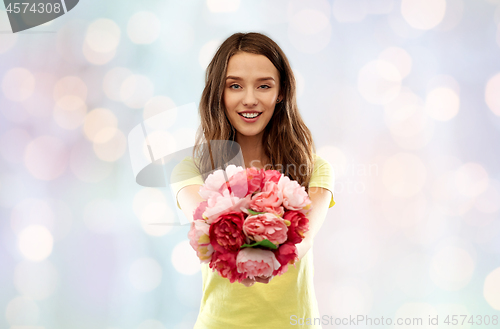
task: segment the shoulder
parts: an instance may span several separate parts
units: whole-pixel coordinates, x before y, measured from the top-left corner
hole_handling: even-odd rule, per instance
[[[198,169],[192,156],[187,156],[176,165],[174,167],[172,171],[171,178],[173,182],[181,180],[185,180],[185,179],[200,175],[199,169]]]

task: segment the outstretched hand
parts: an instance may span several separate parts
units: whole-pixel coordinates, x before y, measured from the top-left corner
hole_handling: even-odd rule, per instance
[[[257,282],[266,284],[270,282],[270,281],[274,276],[272,275],[268,277],[261,276],[257,276],[253,279],[249,278],[245,278],[241,283],[245,285],[247,287],[249,287],[253,285]]]

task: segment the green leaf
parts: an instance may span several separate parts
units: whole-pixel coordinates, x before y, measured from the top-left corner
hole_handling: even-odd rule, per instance
[[[252,244],[244,244],[240,247],[242,248],[249,247],[256,247],[260,246],[272,249],[278,249],[277,245],[276,245],[267,239],[264,239],[264,240],[256,242]]]
[[[257,212],[250,209],[247,209],[250,214],[255,215],[259,214],[263,214],[266,212]]]

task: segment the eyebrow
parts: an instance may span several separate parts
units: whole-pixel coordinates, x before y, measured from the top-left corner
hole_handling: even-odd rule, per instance
[[[272,80],[274,81],[275,79],[272,77],[264,77],[256,79],[257,81]],[[226,80],[230,79],[237,80],[242,80],[242,78],[234,76],[228,76],[227,75]]]

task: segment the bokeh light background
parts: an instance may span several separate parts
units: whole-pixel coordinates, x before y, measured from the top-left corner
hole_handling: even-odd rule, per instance
[[[331,209],[314,245],[315,283],[321,314],[342,317],[359,314],[375,317],[423,317],[440,314],[440,323],[446,315],[500,315],[500,0],[445,0],[183,1],[82,1],[67,15],[23,33],[11,34],[4,6],[0,12],[0,167],[0,328],[144,329],[193,328],[201,297],[201,276],[196,256],[188,243],[186,226],[150,225],[177,216],[170,191],[136,185],[128,153],[127,136],[132,128],[147,118],[170,108],[199,101],[204,84],[204,70],[218,45],[233,32],[265,32],[285,50],[297,77],[299,106],[306,123],[313,132],[319,154],[333,163],[336,175],[335,206]],[[183,122],[173,122],[174,134],[161,136],[171,144],[183,137]],[[454,328],[471,328],[469,323]]]

